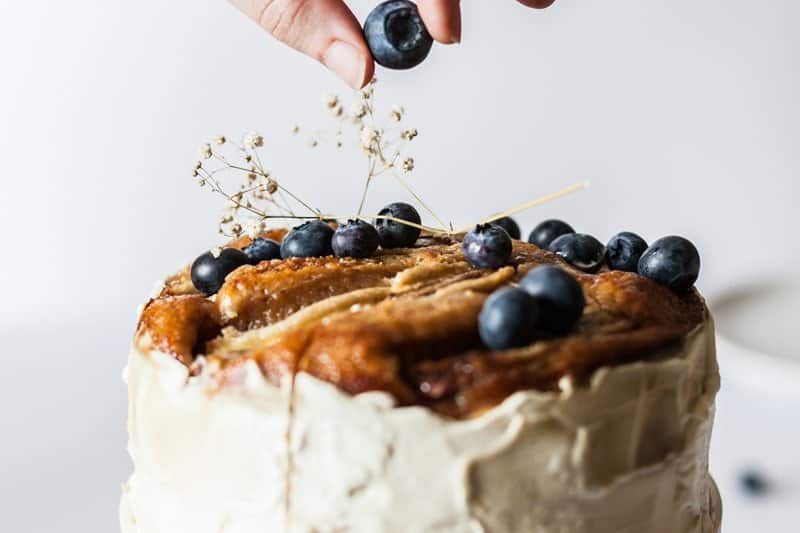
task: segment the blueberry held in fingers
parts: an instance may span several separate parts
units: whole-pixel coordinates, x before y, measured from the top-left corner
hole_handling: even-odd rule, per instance
[[[688,240],[679,236],[669,236],[656,240],[642,255],[638,264],[638,274],[651,279],[668,287],[677,292],[686,291],[692,287],[698,278],[700,269],[700,256],[695,246]]]
[[[621,232],[612,237],[607,244],[607,254],[608,264],[611,269],[632,272],[637,272],[639,259],[648,246],[645,240],[635,233],[629,232]]]
[[[426,28],[415,3],[407,0],[389,0],[378,5],[368,16],[364,25],[364,35],[369,48],[375,61],[386,68],[395,69],[409,69],[421,63],[427,56],[433,44],[433,39]]]
[[[536,328],[547,333],[557,335],[570,331],[581,317],[585,306],[585,299],[583,291],[577,280],[571,274],[560,268],[548,265],[538,267],[532,270],[525,275],[520,283],[520,288],[533,297],[539,306],[540,313]]]
[[[479,268],[495,269],[507,264],[512,252],[512,243],[511,238],[504,228],[494,224],[482,224],[466,234],[462,243],[463,254],[469,263]]]
[[[395,248],[412,246],[418,238],[421,232],[419,228],[405,224],[396,220],[392,220],[385,218],[379,218],[375,220],[375,226],[378,232],[380,240],[380,245],[385,248]],[[400,202],[396,202],[384,207],[377,215],[405,221],[418,225],[421,224],[421,219],[419,214],[414,207],[406,203]]]
[[[251,264],[257,264],[263,261],[281,258],[280,243],[270,239],[257,238],[249,245],[242,250],[248,257]]]
[[[513,239],[519,240],[521,237],[521,231],[519,226],[513,218],[509,217],[503,217],[492,222],[492,223],[501,227],[506,230],[510,237]]]
[[[535,340],[535,325],[539,315],[537,304],[534,299],[523,290],[513,287],[505,287],[496,291],[486,300],[478,317],[478,326],[480,338],[487,347],[491,349],[500,350],[524,346]]]
[[[314,220],[302,224],[292,229],[286,236],[281,244],[281,257],[285,259],[291,257],[321,257],[333,255],[333,251],[331,242],[334,232],[330,225],[320,220]]]
[[[585,234],[574,233],[560,236],[550,243],[548,249],[556,254],[575,267],[587,272],[594,272],[600,268],[604,261],[606,253],[606,249],[604,245],[593,236]]]
[[[575,230],[567,223],[557,219],[550,219],[542,222],[533,229],[528,238],[528,242],[534,244],[543,249],[547,249],[551,242],[561,235],[575,233]]]
[[[192,264],[190,274],[192,282],[196,289],[207,296],[214,294],[221,288],[227,275],[243,265],[249,264],[250,260],[244,252],[233,248],[224,248],[218,254],[207,252],[198,257]]]
[[[335,256],[340,257],[366,258],[373,255],[379,246],[379,236],[377,231],[373,225],[361,220],[351,220],[337,228],[333,235],[332,242],[332,246]]]

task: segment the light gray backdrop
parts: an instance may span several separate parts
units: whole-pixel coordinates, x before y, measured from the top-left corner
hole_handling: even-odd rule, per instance
[[[120,377],[137,309],[156,279],[218,242],[214,230],[219,200],[193,186],[189,176],[199,142],[220,132],[234,136],[254,128],[265,133],[271,169],[311,200],[331,211],[353,210],[364,164],[355,151],[309,150],[286,132],[293,123],[326,124],[319,95],[347,90],[324,69],[269,39],[223,1],[122,2],[0,2],[0,207],[1,367],[0,501],[4,531],[107,533],[116,529],[117,490],[130,469],[124,450],[125,396]],[[747,278],[773,272],[798,270],[800,254],[794,235],[800,226],[798,66],[800,7],[796,1],[680,0],[670,2],[562,0],[545,12],[527,11],[511,0],[464,2],[464,44],[437,48],[420,68],[406,73],[380,72],[379,102],[404,104],[417,128],[415,186],[448,218],[460,225],[579,180],[591,179],[591,189],[519,216],[526,230],[543,217],[559,216],[604,239],[619,230],[637,230],[649,238],[670,233],[682,233],[696,241],[704,260],[700,287],[712,295]],[[792,531],[800,474],[792,458],[799,443],[797,406],[766,403],[727,383],[720,404],[713,466],[726,499],[726,532]],[[737,468],[748,463],[765,465],[783,476],[781,490],[764,502],[741,497],[734,482]],[[371,208],[404,195],[388,182],[377,187]],[[372,1],[351,2],[363,18]]]

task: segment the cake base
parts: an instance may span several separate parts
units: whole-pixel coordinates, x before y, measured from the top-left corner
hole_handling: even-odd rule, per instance
[[[513,394],[500,405],[475,418],[458,420],[442,417],[423,407],[396,407],[388,393],[372,393],[350,396],[332,385],[302,373],[278,387],[267,382],[254,362],[243,365],[239,381],[220,388],[208,366],[199,376],[190,376],[186,367],[165,353],[132,351],[127,374],[130,392],[129,447],[136,471],[123,490],[121,521],[123,533],[254,533],[273,532],[424,533],[716,533],[720,530],[721,501],[708,472],[708,448],[719,378],[714,349],[713,325],[709,319],[677,345],[643,361],[598,370],[582,387],[563,379],[560,393],[525,391]]]

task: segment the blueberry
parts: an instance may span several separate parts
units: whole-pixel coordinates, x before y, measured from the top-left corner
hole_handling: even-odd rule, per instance
[[[769,488],[769,484],[766,478],[759,472],[755,470],[745,470],[739,474],[739,482],[743,490],[750,495],[761,495],[767,492]]]
[[[248,264],[250,260],[246,254],[238,249],[230,248],[224,248],[216,258],[211,252],[207,252],[198,257],[193,263],[191,267],[191,280],[196,289],[208,296],[216,293],[223,284],[227,275],[241,266]]]
[[[480,225],[465,235],[462,245],[464,256],[470,264],[479,268],[493,269],[507,264],[512,252],[512,241],[506,230],[495,224]]]
[[[520,288],[532,296],[539,306],[540,312],[537,329],[550,334],[564,334],[573,328],[582,315],[585,305],[585,300],[583,290],[575,278],[563,269],[553,266],[546,265],[535,268],[525,275],[520,284]]]
[[[478,324],[479,334],[484,344],[491,349],[500,350],[527,345],[533,341],[536,333],[535,324],[539,315],[539,311],[536,301],[523,290],[512,287],[504,287],[494,292],[485,302],[478,318]]]
[[[519,226],[513,218],[509,217],[503,217],[492,222],[492,223],[501,227],[506,230],[506,231],[512,239],[520,240],[521,235],[521,231]]]
[[[550,219],[542,222],[533,229],[528,238],[528,242],[534,244],[543,249],[547,249],[551,242],[561,235],[575,233],[575,230],[568,224],[560,220],[554,219]]]
[[[281,257],[285,259],[291,257],[320,257],[333,255],[333,251],[331,243],[334,230],[325,222],[317,220],[304,223],[292,229],[286,236],[280,245]]]
[[[575,267],[588,272],[593,272],[600,268],[605,258],[606,252],[605,246],[593,236],[585,234],[573,233],[560,236],[550,243],[548,249],[562,258]]]
[[[257,238],[242,251],[248,256],[251,264],[257,264],[262,261],[266,261],[281,258],[280,243],[270,239]]]
[[[373,225],[361,220],[350,220],[345,224],[338,227],[333,236],[332,241],[332,246],[334,253],[337,257],[343,257],[366,258],[371,256],[377,249],[379,245],[379,236],[377,231]]]
[[[637,234],[630,232],[621,232],[612,237],[607,244],[607,255],[609,267],[614,270],[618,270],[632,272],[637,272],[639,259],[648,246],[646,242]]]
[[[656,240],[642,255],[638,264],[638,273],[643,276],[665,285],[675,291],[686,291],[693,286],[698,277],[700,269],[700,258],[696,247],[687,239],[677,236],[669,236]]]
[[[419,14],[416,4],[406,0],[389,0],[378,5],[368,16],[364,25],[364,33],[366,41],[375,61],[385,67],[392,69],[409,69],[421,63],[427,56],[433,44],[433,40],[426,28]]]
[[[406,225],[397,221],[378,218],[375,222],[375,226],[378,232],[381,246],[387,248],[409,247],[415,243],[421,232],[419,228]],[[388,216],[417,224],[421,224],[421,219],[419,214],[414,207],[406,203],[397,202],[384,207],[379,213],[380,216]]]

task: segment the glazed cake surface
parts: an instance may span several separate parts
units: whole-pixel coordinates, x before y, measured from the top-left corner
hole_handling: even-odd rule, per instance
[[[236,269],[213,298],[196,293],[185,270],[167,279],[142,312],[127,371],[130,396],[129,433],[135,472],[123,492],[121,520],[123,532],[191,531],[196,532],[315,531],[381,532],[717,532],[721,506],[706,466],[714,397],[719,385],[711,319],[697,292],[679,294],[635,274],[620,272],[581,273],[535,245],[515,241],[511,264],[495,271],[472,268],[463,258],[458,237],[422,237],[414,248],[381,251],[369,260],[327,258],[275,260]],[[573,332],[514,350],[492,351],[483,347],[477,333],[477,316],[489,293],[542,264],[555,264],[571,272],[581,284],[588,305]],[[246,246],[246,238],[230,246]]]

